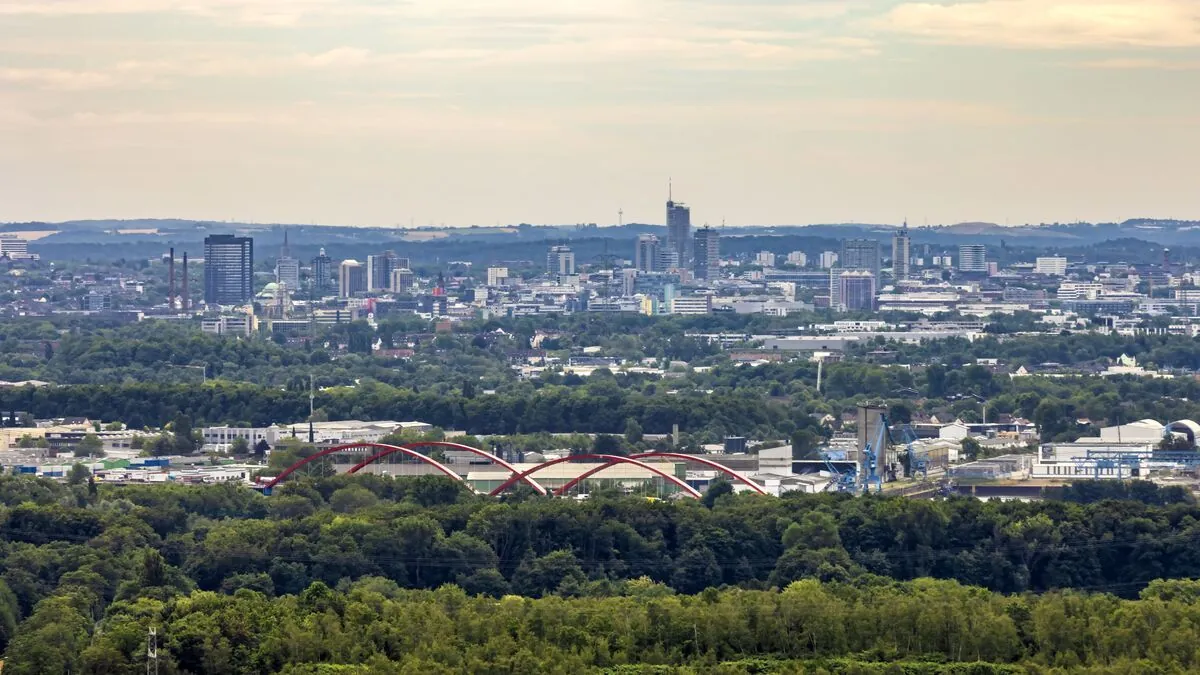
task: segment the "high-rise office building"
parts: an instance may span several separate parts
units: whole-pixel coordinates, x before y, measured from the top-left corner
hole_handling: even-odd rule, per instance
[[[843,270],[840,267],[834,266],[829,268],[829,307],[835,310],[839,309],[841,304],[841,286],[840,277]]]
[[[687,205],[681,202],[675,202],[669,190],[669,198],[666,204],[667,247],[676,254],[678,261],[678,266],[686,268],[691,260],[692,252],[690,209]]]
[[[401,267],[399,257],[392,251],[387,251],[382,254],[368,256],[366,261],[367,291],[385,291],[389,289],[391,284],[391,272]]]
[[[898,281],[908,279],[910,275],[911,244],[906,220],[901,229],[897,231],[893,237],[892,246],[892,266],[894,279]]]
[[[287,291],[294,293],[299,289],[300,270],[299,261],[291,257],[290,248],[288,240],[288,230],[284,228],[284,241],[275,267],[276,282]]]
[[[574,275],[576,270],[574,253],[568,246],[554,246],[549,249],[547,256],[547,274],[554,276],[567,276]]]
[[[353,297],[355,294],[367,292],[367,279],[366,268],[354,259],[343,260],[339,267],[339,296],[345,298]]]
[[[988,270],[986,256],[986,246],[977,244],[959,245],[959,258],[958,269],[963,272],[978,273],[986,273]]]
[[[694,244],[694,265],[693,270],[695,278],[702,280],[711,280],[719,275],[719,231],[706,226],[696,232]]]
[[[839,277],[840,293],[840,305],[843,311],[871,311],[875,310],[876,288],[876,279],[869,271],[865,270],[843,271]]]
[[[880,245],[877,240],[869,239],[852,239],[843,241],[841,254],[839,258],[839,266],[846,270],[863,270],[871,272],[878,280],[880,273]]]
[[[506,284],[509,276],[509,271],[507,267],[489,267],[487,270],[487,285],[491,287],[498,287]]]
[[[312,285],[316,295],[320,296],[330,291],[332,287],[333,273],[333,261],[326,253],[324,248],[321,248],[318,255],[311,260],[312,270]]]
[[[250,303],[253,298],[253,238],[230,235],[211,235],[205,238],[204,301],[211,305],[236,305]]]
[[[392,270],[390,291],[393,293],[406,293],[412,290],[415,285],[415,275],[409,268],[401,268]]]
[[[646,273],[654,272],[659,270],[660,254],[660,241],[657,236],[648,234],[643,234],[638,236],[635,252],[635,267],[639,272]]]

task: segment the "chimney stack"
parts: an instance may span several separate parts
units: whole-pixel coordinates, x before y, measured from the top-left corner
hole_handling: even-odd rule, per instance
[[[172,246],[169,251],[169,286],[167,304],[169,309],[174,309],[176,293],[175,260],[174,249]]]
[[[188,255],[186,251],[183,254],[182,281],[182,293],[181,304],[183,312],[189,311],[190,307],[190,298],[188,284]]]

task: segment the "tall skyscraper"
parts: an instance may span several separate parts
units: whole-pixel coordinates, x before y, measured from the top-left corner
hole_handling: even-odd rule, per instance
[[[399,257],[394,252],[389,250],[382,254],[368,256],[366,264],[367,286],[367,291],[385,291],[389,289],[391,284],[391,271],[401,268]],[[403,267],[407,267],[406,263]]]
[[[984,273],[988,271],[986,256],[986,246],[976,244],[974,245],[959,245],[959,260],[958,269],[963,272]]]
[[[367,279],[366,268],[354,259],[343,260],[339,267],[339,296],[345,298],[353,297],[357,293],[367,292]]]
[[[685,203],[674,201],[669,186],[669,198],[666,204],[667,247],[677,255],[679,266],[686,268],[692,259],[690,209]]]
[[[639,272],[646,273],[654,272],[659,270],[659,260],[660,254],[659,239],[656,235],[643,234],[638,236],[635,252],[635,267]]]
[[[851,239],[843,241],[841,254],[839,258],[839,266],[846,270],[863,270],[871,272],[878,280],[881,266],[880,257],[880,245],[877,240],[869,239]]]
[[[547,256],[547,274],[554,276],[569,276],[575,274],[575,254],[568,246],[554,246],[549,249]]]
[[[313,278],[312,283],[316,295],[322,295],[330,291],[332,287],[333,273],[333,261],[326,253],[324,248],[321,248],[318,255],[311,261]]]
[[[895,233],[892,243],[892,266],[894,279],[898,281],[908,279],[910,275],[910,261],[911,243],[906,220],[901,229]]]
[[[300,268],[299,261],[291,257],[290,249],[288,241],[288,232],[285,227],[284,234],[284,240],[279,257],[276,264],[276,282],[289,292],[294,293],[299,289]]]
[[[211,305],[236,305],[250,303],[253,298],[253,238],[230,235],[211,235],[205,238],[204,301]]]
[[[695,233],[694,250],[695,255],[693,271],[696,278],[703,280],[710,280],[719,275],[719,230],[714,229],[706,226]]]
[[[839,278],[841,308],[845,311],[871,311],[875,310],[876,286],[876,279],[869,271],[865,270],[843,271]]]

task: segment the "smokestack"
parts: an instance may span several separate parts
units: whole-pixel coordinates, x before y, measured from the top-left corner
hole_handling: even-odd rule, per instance
[[[182,294],[181,303],[183,311],[187,312],[190,308],[190,298],[188,284],[188,256],[187,252],[183,252],[182,284]]]
[[[174,309],[176,293],[175,292],[176,287],[175,284],[175,260],[174,249],[172,246],[169,251],[169,282],[168,299],[167,304],[169,309]]]

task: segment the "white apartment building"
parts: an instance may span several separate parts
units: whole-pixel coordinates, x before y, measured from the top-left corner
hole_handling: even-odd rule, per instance
[[[1067,268],[1067,259],[1063,257],[1037,257],[1034,271],[1036,274],[1056,276],[1065,276]]]
[[[703,315],[711,313],[712,309],[712,297],[707,295],[701,296],[692,296],[676,297],[671,300],[670,307],[670,313],[677,315]]]
[[[1094,282],[1064,282],[1059,287],[1056,295],[1059,300],[1076,300],[1095,299],[1101,295],[1104,291],[1104,285]]]
[[[494,287],[501,286],[506,284],[509,276],[509,271],[507,267],[489,267],[487,270],[487,285]]]

